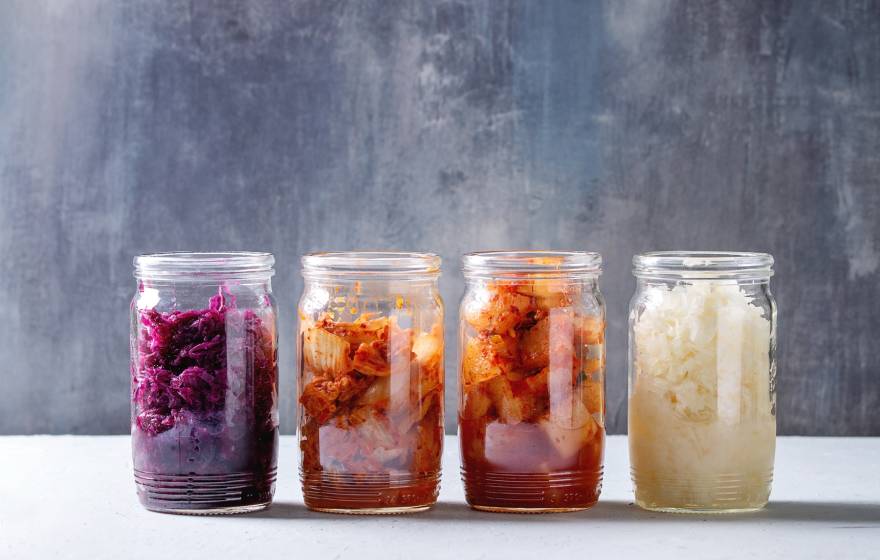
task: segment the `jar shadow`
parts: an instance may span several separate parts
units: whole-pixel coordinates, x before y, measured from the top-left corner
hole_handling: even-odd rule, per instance
[[[676,523],[706,522],[766,525],[778,521],[832,524],[836,528],[880,528],[880,503],[824,502],[805,502],[783,501],[772,502],[764,509],[756,512],[723,514],[696,514],[662,513],[643,510],[632,502],[624,501],[604,500],[587,510],[572,513],[530,514],[504,514],[479,512],[459,503],[439,502],[431,510],[413,518],[426,521],[465,521],[479,523],[582,523],[586,521],[595,522],[620,523],[641,522]]]
[[[780,521],[832,524],[836,528],[880,528],[880,504],[835,502],[802,502],[784,501],[772,502],[762,511],[737,514],[683,514],[651,512],[643,510],[631,502],[606,500],[587,510],[569,513],[533,514],[505,514],[476,511],[461,503],[441,501],[429,510],[421,513],[388,516],[380,515],[358,516],[320,513],[308,510],[302,503],[288,502],[276,502],[266,510],[229,518],[254,518],[335,521],[351,522],[357,520],[383,522],[393,518],[399,522],[430,523],[452,522],[495,523],[559,524],[591,522],[627,523],[632,522],[689,523],[694,521],[745,524],[765,524]]]

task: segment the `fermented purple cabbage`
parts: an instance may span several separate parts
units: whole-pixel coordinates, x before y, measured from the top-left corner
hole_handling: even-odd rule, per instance
[[[137,427],[151,436],[171,429],[184,413],[206,418],[225,409],[227,402],[227,320],[233,325],[241,320],[244,334],[240,339],[231,341],[244,358],[239,367],[246,367],[253,372],[255,410],[263,421],[271,421],[276,373],[276,366],[273,335],[263,327],[261,319],[250,309],[239,313],[234,307],[234,297],[217,294],[210,299],[209,308],[197,310],[161,312],[149,309],[141,313],[142,331],[138,347],[138,368],[133,385],[135,402],[138,408]],[[233,306],[225,304],[228,298]]]
[[[244,473],[254,486],[243,490],[242,500],[257,501],[271,499],[277,453],[277,427],[276,404],[277,364],[274,324],[267,325],[252,309],[237,310],[234,296],[222,292],[210,298],[207,308],[162,312],[149,308],[138,312],[139,330],[132,365],[132,398],[134,406],[133,446],[136,474],[145,480],[139,487],[142,501],[150,508],[150,500],[161,499],[164,490],[154,490],[148,481],[152,475],[227,475],[239,477]],[[176,508],[199,508],[199,503],[175,503]]]

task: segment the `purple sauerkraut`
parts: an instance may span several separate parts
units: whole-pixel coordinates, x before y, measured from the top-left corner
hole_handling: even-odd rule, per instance
[[[234,296],[221,294],[210,297],[208,308],[165,312],[148,309],[139,312],[140,330],[132,365],[132,400],[134,405],[133,448],[136,476],[142,500],[149,506],[153,498],[170,499],[167,483],[175,485],[175,476],[216,475],[229,476],[235,487],[242,489],[241,501],[271,500],[277,456],[277,417],[276,413],[277,357],[273,324],[268,326],[253,310],[237,310]],[[195,503],[182,496],[174,507],[209,507],[215,505],[208,500]]]

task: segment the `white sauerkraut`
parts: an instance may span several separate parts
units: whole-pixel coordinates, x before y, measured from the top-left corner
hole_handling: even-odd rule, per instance
[[[700,282],[671,288],[649,287],[644,310],[633,320],[634,374],[629,410],[630,453],[638,503],[646,507],[677,509],[742,509],[762,506],[768,499],[775,444],[775,426],[770,387],[770,319],[735,285]]]

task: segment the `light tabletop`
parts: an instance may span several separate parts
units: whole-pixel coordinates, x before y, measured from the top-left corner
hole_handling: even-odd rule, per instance
[[[125,436],[0,436],[0,558],[178,559],[197,558],[378,559],[483,558],[495,560],[542,557],[553,560],[603,558],[880,558],[880,438],[779,438],[774,486],[769,507],[759,513],[717,516],[645,513],[633,505],[625,436],[609,437],[605,465],[606,478],[599,504],[588,511],[564,514],[520,515],[483,513],[467,509],[458,472],[458,450],[455,436],[446,436],[443,482],[438,505],[428,512],[404,516],[354,516],[312,513],[304,508],[297,478],[295,437],[282,436],[278,486],[274,505],[267,511],[240,516],[176,516],[148,512],[138,504],[132,479],[129,438]]]

